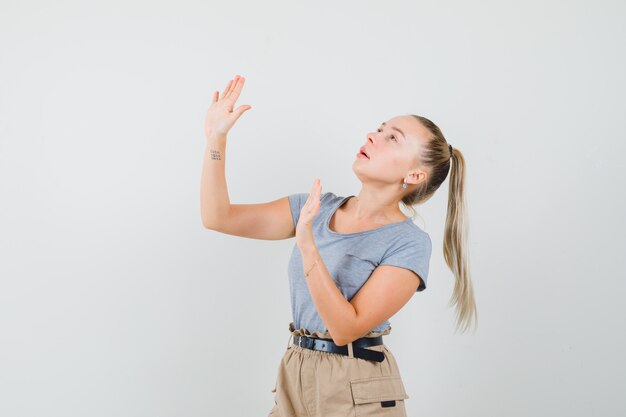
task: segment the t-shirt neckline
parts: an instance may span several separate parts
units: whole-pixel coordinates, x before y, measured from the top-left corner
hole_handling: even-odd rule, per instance
[[[407,223],[409,220],[413,220],[408,216],[407,219],[402,221],[389,223],[376,228],[358,232],[348,233],[338,233],[330,229],[330,221],[333,216],[341,205],[348,199],[356,196],[351,195],[345,197],[340,200],[338,204],[331,208],[330,213],[327,217],[325,224],[325,228],[327,232],[333,235],[340,236],[352,236],[365,234],[387,228],[392,226]]]

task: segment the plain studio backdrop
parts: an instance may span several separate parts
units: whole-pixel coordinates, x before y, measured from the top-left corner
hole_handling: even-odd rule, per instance
[[[470,265],[479,317],[476,332],[454,334],[454,309],[448,306],[455,280],[442,255],[448,179],[428,203],[417,207],[415,222],[432,236],[433,249],[427,287],[390,319],[392,331],[385,341],[397,358],[408,395],[408,416],[626,416],[626,364],[624,235],[625,185],[626,6],[620,1],[577,2],[559,1],[438,1],[372,1],[156,2],[2,1],[0,15],[0,415],[8,417],[266,416],[274,403],[275,374],[289,338],[290,308],[286,265],[295,240],[263,241],[230,236],[203,229],[200,216],[200,179],[205,142],[202,124],[213,94],[238,73],[247,78],[237,105],[252,104],[230,131],[226,155],[226,175],[231,203],[264,203],[296,192],[310,192],[315,178],[336,195],[357,195],[361,186],[351,167],[366,135],[392,116],[412,113],[431,118],[466,159]]]

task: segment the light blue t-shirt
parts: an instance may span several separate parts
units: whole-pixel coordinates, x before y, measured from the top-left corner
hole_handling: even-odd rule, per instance
[[[391,265],[406,268],[416,273],[423,281],[416,291],[423,291],[426,287],[432,246],[429,234],[419,227],[409,217],[404,221],[387,224],[377,228],[361,232],[344,234],[337,233],[329,229],[330,218],[347,199],[354,196],[341,197],[327,191],[320,196],[320,209],[313,222],[312,229],[316,247],[330,275],[340,291],[348,301],[354,296],[368,279],[375,268],[380,265]],[[303,270],[301,252],[295,244],[288,265],[288,273],[293,321],[296,330],[303,327],[310,332],[328,331],[313,303]],[[300,212],[308,197],[308,192],[288,195],[295,226],[298,221]],[[372,330],[377,332],[390,328],[389,320],[385,320]]]

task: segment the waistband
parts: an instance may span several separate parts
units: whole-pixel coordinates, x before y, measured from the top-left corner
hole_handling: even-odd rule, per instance
[[[385,355],[381,351],[366,349],[369,346],[377,346],[383,344],[383,337],[379,336],[372,338],[364,337],[353,341],[345,345],[340,346],[335,344],[331,339],[312,338],[304,336],[293,336],[293,344],[303,348],[327,352],[340,354],[354,358],[354,357],[377,362],[381,362],[385,359]]]
[[[292,338],[299,336],[310,338],[320,339],[332,341],[332,337],[328,331],[323,331],[319,332],[317,331],[311,332],[303,327],[296,329],[294,323],[290,322],[288,327],[290,332],[289,338],[287,344],[287,348],[289,348]],[[360,339],[379,338],[377,337],[390,334],[391,330],[391,326],[388,328],[377,332],[371,331]],[[356,340],[342,347],[338,346],[339,350],[347,349],[348,356],[352,358],[354,357],[354,344]],[[381,342],[376,344],[380,345],[383,344],[381,339]],[[365,341],[360,343],[366,343]],[[360,346],[356,347],[360,349]],[[367,346],[372,346],[371,344]]]
[[[294,323],[290,321],[288,328],[291,335],[295,336],[297,335],[311,337],[327,339],[332,339],[332,337],[328,331],[315,331],[311,332],[307,329],[303,327],[296,329]],[[382,336],[390,334],[391,330],[391,325],[390,327],[381,331],[371,331],[362,337],[373,337]]]

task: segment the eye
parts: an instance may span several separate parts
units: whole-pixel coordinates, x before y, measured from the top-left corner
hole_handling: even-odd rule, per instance
[[[395,135],[391,135],[390,137],[395,141],[397,142],[397,137],[396,139]],[[381,132],[381,128],[380,128],[376,131]]]

